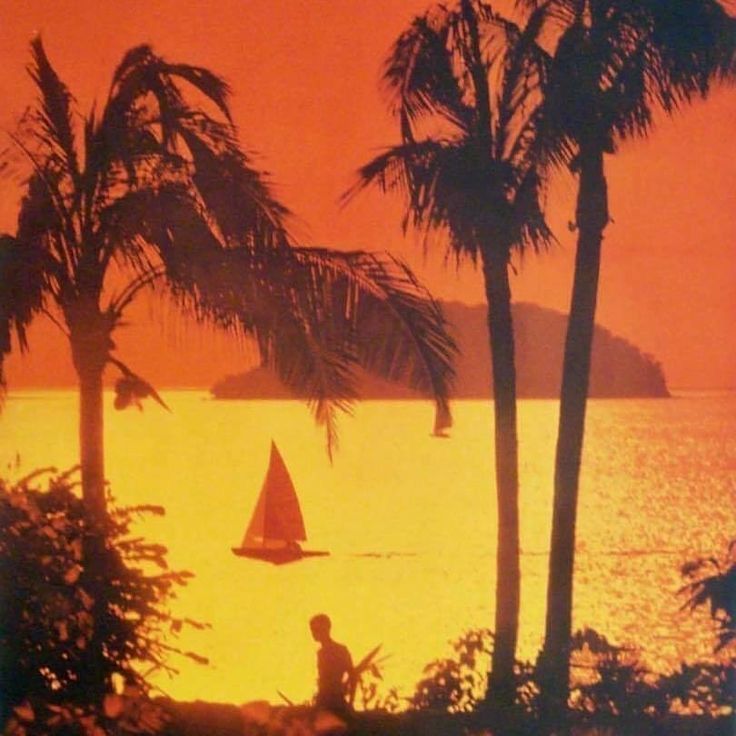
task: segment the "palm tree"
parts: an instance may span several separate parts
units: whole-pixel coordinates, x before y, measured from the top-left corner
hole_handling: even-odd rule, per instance
[[[92,586],[107,573],[99,565],[107,521],[104,479],[103,410],[103,374],[109,363],[121,370],[116,405],[120,408],[149,394],[160,399],[153,388],[114,355],[113,336],[131,302],[147,287],[165,290],[188,314],[256,340],[263,361],[300,394],[311,397],[316,420],[327,427],[328,451],[336,445],[335,416],[355,395],[353,368],[358,364],[389,378],[403,380],[435,397],[439,425],[449,424],[448,389],[452,376],[451,358],[454,350],[438,306],[401,261],[365,252],[345,253],[293,247],[285,228],[288,211],[275,200],[263,175],[253,168],[238,144],[228,105],[229,87],[207,69],[164,61],[145,45],[130,50],[115,71],[106,104],[99,113],[93,109],[78,126],[72,96],[50,64],[40,39],[32,42],[32,76],[39,93],[39,105],[24,117],[12,149],[31,165],[19,213],[16,234],[0,236],[0,385],[2,362],[15,337],[21,349],[27,349],[26,328],[37,315],[45,312],[67,334],[80,387],[79,435],[83,499],[93,525],[84,545],[85,573]],[[93,595],[92,630],[80,676],[91,700],[99,700],[110,685],[105,680],[104,628],[106,601]],[[194,92],[203,105],[188,103],[186,92]],[[3,163],[14,163],[12,152]]]
[[[514,347],[509,270],[513,253],[528,247],[538,250],[553,239],[542,212],[542,184],[536,140],[538,89],[545,67],[545,55],[535,42],[540,23],[534,13],[522,29],[480,0],[463,0],[454,7],[439,5],[416,19],[397,40],[386,63],[384,79],[393,101],[393,111],[400,121],[401,143],[387,150],[361,169],[357,189],[374,182],[384,191],[399,189],[406,196],[407,206],[404,223],[424,230],[426,239],[439,227],[447,230],[455,259],[481,263],[487,302],[494,394],[496,481],[498,518],[495,638],[489,693],[500,704],[513,703],[515,653],[517,640],[520,591],[518,495],[518,455]]]
[[[545,88],[544,116],[546,133],[557,146],[562,139],[576,150],[573,169],[578,176],[576,223],[578,234],[573,290],[565,347],[555,468],[553,517],[544,650],[541,661],[547,701],[556,712],[566,704],[568,689],[576,514],[592,341],[603,234],[609,220],[605,154],[613,154],[628,138],[646,136],[651,129],[654,109],[672,113],[692,98],[707,94],[712,79],[733,74],[736,25],[716,0],[553,0],[527,3],[547,9],[547,38],[553,37],[556,48]]]
[[[274,368],[281,379],[311,399],[316,419],[327,427],[329,450],[335,445],[335,411],[346,407],[355,395],[353,368],[358,364],[390,378],[405,380],[435,397],[441,424],[449,422],[447,402],[454,345],[445,332],[441,311],[405,265],[389,256],[294,247],[286,230],[287,210],[274,198],[265,179],[239,147],[228,107],[229,89],[223,80],[204,68],[164,60],[145,45],[130,50],[115,71],[106,104],[79,121],[72,96],[53,68],[39,38],[33,40],[31,74],[39,93],[39,104],[24,117],[5,165],[21,160],[31,163],[15,234],[0,237],[0,371],[14,334],[21,349],[27,349],[26,327],[39,313],[48,314],[67,334],[80,388],[79,434],[83,498],[91,516],[99,522],[105,521],[103,418],[103,373],[109,364],[121,370],[116,404],[121,407],[155,390],[114,355],[114,334],[131,302],[146,288],[163,289],[187,314],[257,340],[263,361]]]

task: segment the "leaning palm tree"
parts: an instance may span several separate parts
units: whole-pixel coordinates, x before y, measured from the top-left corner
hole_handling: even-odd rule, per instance
[[[651,128],[655,108],[670,114],[694,97],[705,95],[714,78],[733,75],[736,25],[716,0],[553,0],[539,2],[526,3],[544,9],[548,21],[545,32],[556,47],[545,90],[544,117],[547,135],[557,146],[562,139],[576,150],[573,169],[578,177],[576,224],[578,234],[573,291],[565,346],[555,470],[553,516],[544,649],[541,660],[549,703],[559,712],[567,700],[569,671],[568,653],[571,628],[576,514],[592,341],[603,234],[609,220],[605,154],[613,154],[629,138],[646,136]]]
[[[13,335],[22,349],[27,348],[26,327],[38,314],[47,313],[67,334],[80,388],[79,434],[83,498],[91,516],[101,523],[105,518],[103,422],[103,373],[109,364],[121,371],[116,406],[122,407],[156,391],[115,355],[114,334],[131,302],[147,287],[165,291],[190,315],[256,340],[264,362],[301,395],[311,396],[316,419],[327,427],[329,448],[335,444],[335,412],[356,396],[353,371],[356,364],[419,388],[435,397],[441,422],[449,422],[447,400],[453,347],[438,307],[402,262],[372,253],[342,253],[293,246],[285,228],[288,212],[273,196],[265,179],[239,147],[228,107],[229,86],[208,69],[165,61],[145,45],[130,50],[115,71],[106,104],[79,121],[72,96],[51,65],[40,39],[33,40],[31,74],[38,91],[38,103],[23,118],[6,163],[22,160],[30,165],[15,233],[0,238],[0,360],[11,348]]]
[[[386,64],[384,79],[393,100],[393,110],[400,123],[402,143],[387,150],[361,169],[357,189],[375,182],[383,191],[399,189],[408,201],[403,225],[423,229],[426,239],[439,228],[449,233],[449,253],[457,259],[481,264],[486,292],[494,394],[496,480],[498,519],[495,639],[488,697],[503,705],[513,701],[520,590],[516,381],[509,273],[513,253],[530,247],[536,250],[549,244],[553,237],[543,217],[541,197],[543,192],[539,152],[536,148],[539,91],[547,58],[535,42],[539,24],[534,13],[523,28],[496,13],[488,4],[479,0],[463,0],[454,7],[439,5],[415,19],[394,45]]]
[[[316,419],[327,427],[329,450],[335,444],[335,414],[355,397],[353,369],[358,364],[389,378],[404,380],[435,397],[439,424],[449,423],[447,399],[453,349],[437,305],[403,264],[389,257],[366,253],[340,253],[292,246],[284,224],[289,212],[275,200],[266,182],[239,147],[229,111],[227,84],[204,68],[166,62],[145,45],[130,50],[115,71],[106,105],[78,122],[72,96],[50,64],[39,38],[32,43],[31,74],[39,92],[39,103],[24,118],[4,163],[9,171],[17,153],[30,166],[14,234],[0,237],[0,367],[15,338],[21,349],[27,349],[26,328],[37,315],[45,312],[67,334],[80,388],[79,436],[83,499],[92,524],[83,552],[87,579],[93,582],[107,573],[100,566],[106,519],[103,431],[103,373],[109,364],[121,371],[115,404],[120,408],[156,391],[117,357],[113,337],[132,301],[147,287],[164,290],[189,314],[256,340],[263,361],[300,394],[311,397]],[[106,601],[94,595],[91,635],[84,651],[81,679],[91,699],[98,699],[106,692],[104,633]],[[188,102],[189,92],[202,104]]]

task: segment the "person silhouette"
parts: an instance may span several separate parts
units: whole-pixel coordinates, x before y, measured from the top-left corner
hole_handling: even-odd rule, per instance
[[[318,686],[316,698],[316,705],[337,714],[344,715],[349,712],[351,695],[353,671],[353,665],[350,653],[346,646],[335,641],[331,637],[331,620],[326,614],[318,614],[310,619],[310,629],[314,640],[321,645],[317,653]]]

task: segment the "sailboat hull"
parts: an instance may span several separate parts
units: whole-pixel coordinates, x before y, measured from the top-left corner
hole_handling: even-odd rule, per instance
[[[322,551],[304,551],[299,543],[307,539],[304,523],[299,502],[293,482],[275,443],[272,440],[270,458],[267,473],[253,513],[240,546],[231,549],[235,555],[279,565],[297,561],[307,557],[327,556],[328,552]]]
[[[237,556],[268,562],[277,565],[285,564],[309,557],[315,557],[328,556],[330,552],[282,548],[278,549],[258,548],[250,548],[240,547],[238,548],[232,548],[233,553]]]

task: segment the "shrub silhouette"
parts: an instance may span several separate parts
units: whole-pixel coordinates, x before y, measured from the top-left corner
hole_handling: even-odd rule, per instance
[[[587,714],[630,717],[646,715],[661,716],[669,711],[669,700],[666,693],[659,687],[657,678],[647,671],[639,660],[639,654],[635,648],[615,645],[604,636],[593,629],[585,628],[574,633],[571,643],[571,662],[573,685],[570,694],[572,708]]]
[[[681,568],[681,574],[687,582],[678,593],[689,596],[682,607],[691,610],[706,605],[717,627],[717,642],[715,648],[717,652],[736,642],[736,538],[730,542],[727,556],[723,561],[713,557],[701,558],[685,563]]]
[[[733,714],[732,693],[736,692],[736,668],[733,661],[684,663],[670,674],[660,674],[649,671],[640,660],[636,647],[616,645],[595,629],[585,628],[575,632],[570,643],[571,681],[570,702],[571,716],[576,720],[602,722],[622,720],[640,722],[658,721],[672,714],[687,714],[713,717]],[[466,632],[452,643],[454,656],[429,662],[408,703],[409,709],[442,711],[450,713],[470,713],[482,707],[493,640],[492,632],[486,628]],[[540,717],[540,688],[535,667],[530,662],[517,662],[515,666],[515,704],[519,715],[530,722]]]
[[[466,632],[451,644],[456,656],[434,661],[426,665],[423,672],[424,676],[416,685],[414,695],[408,700],[411,709],[429,709],[447,711],[452,713],[473,711],[484,698],[488,668],[492,652],[493,634],[487,629],[477,629]]]
[[[60,706],[88,706],[89,696],[83,686],[91,665],[103,680],[104,691],[113,695],[115,680],[143,694],[149,689],[140,669],[149,672],[162,668],[175,672],[169,656],[175,653],[199,661],[206,661],[192,652],[183,652],[165,640],[187,624],[198,626],[202,624],[173,617],[165,607],[191,574],[167,569],[165,547],[131,536],[131,524],[141,514],[163,514],[163,508],[150,506],[112,508],[106,531],[102,557],[93,568],[83,565],[83,541],[90,528],[90,518],[80,498],[73,493],[75,472],[48,477],[46,490],[41,490],[36,483],[43,470],[15,484],[0,479],[0,694],[2,724],[12,714],[23,718],[34,703],[57,706],[53,712],[61,716]],[[103,644],[97,661],[90,663],[89,644],[93,629],[91,612],[96,600],[104,616],[94,625]]]

